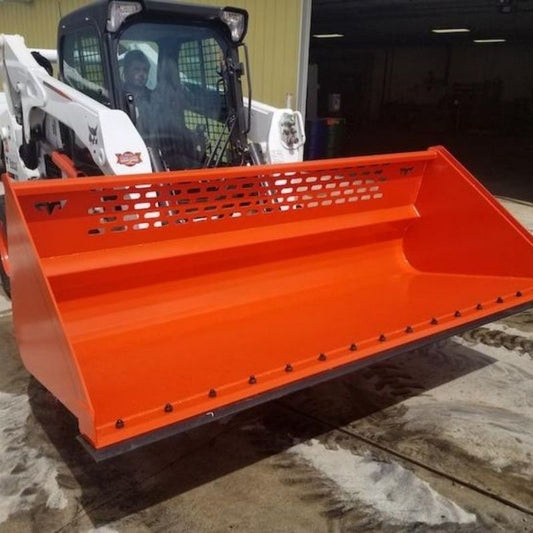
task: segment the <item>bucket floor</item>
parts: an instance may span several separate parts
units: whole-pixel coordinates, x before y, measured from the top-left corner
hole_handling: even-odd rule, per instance
[[[523,288],[528,279],[420,273],[410,267],[403,254],[400,240],[308,256],[303,259],[293,259],[172,281],[158,282],[156,274],[146,286],[118,292],[96,293],[90,296],[58,302],[66,330],[83,373],[96,412],[106,420],[152,408],[170,401],[179,401],[254,375],[259,376],[318,354],[413,325],[429,321],[432,317],[454,312]]]

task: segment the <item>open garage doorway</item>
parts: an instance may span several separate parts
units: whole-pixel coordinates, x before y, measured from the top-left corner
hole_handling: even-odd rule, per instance
[[[494,193],[533,202],[533,180],[529,167],[529,156],[533,140],[533,0],[313,0],[310,44],[307,110],[308,128],[308,157],[316,158],[425,149],[430,145],[444,144]]]

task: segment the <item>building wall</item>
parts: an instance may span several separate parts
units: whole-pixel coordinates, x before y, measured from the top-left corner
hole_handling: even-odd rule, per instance
[[[249,48],[253,98],[277,106],[285,106],[287,93],[297,94],[299,50],[303,0],[186,0],[189,2],[225,6],[229,4],[247,9],[250,15],[249,30],[246,40]],[[0,3],[0,33],[17,33],[24,36],[29,47],[55,48],[57,25],[59,18],[78,7],[91,2],[81,0],[34,0],[30,3]]]

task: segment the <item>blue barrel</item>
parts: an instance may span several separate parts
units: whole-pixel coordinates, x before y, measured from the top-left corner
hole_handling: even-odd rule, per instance
[[[340,157],[342,154],[345,136],[345,124],[346,122],[344,118],[326,118],[326,132],[325,155],[326,158],[331,158]]]
[[[322,159],[325,157],[327,141],[327,125],[325,119],[313,119],[306,121],[306,142],[304,150],[304,155],[305,159],[310,160]]]

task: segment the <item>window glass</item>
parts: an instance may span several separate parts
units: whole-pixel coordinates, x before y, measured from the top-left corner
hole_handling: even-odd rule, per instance
[[[82,92],[88,96],[102,103],[109,104],[109,94],[105,86],[104,73],[100,46],[97,31],[91,27],[85,29],[65,36],[63,43],[63,73],[64,81],[76,89]]]
[[[128,27],[120,36],[118,50],[118,62],[125,100],[130,102],[128,108],[138,130],[149,148],[161,157],[163,166],[171,170],[207,166],[229,162],[231,158],[230,134],[235,115],[228,107],[228,100],[224,51],[212,30],[203,27],[178,25],[171,23],[159,23],[143,22]]]
[[[157,43],[152,41],[139,41],[135,40],[121,39],[120,41],[118,55],[120,75],[123,84],[126,82],[124,71],[125,58],[129,51],[138,50],[148,59],[148,74],[146,83],[146,87],[151,90],[155,90],[157,83],[157,77],[159,50]]]
[[[188,98],[188,105],[184,117],[187,127],[194,130],[198,128],[206,132],[209,139],[221,139],[221,144],[226,142],[229,132],[223,120],[225,115],[223,107],[224,100],[220,98],[225,92],[223,73],[224,65],[222,51],[215,39],[209,38],[186,42],[181,46],[178,58],[180,76]],[[224,151],[221,158],[223,162],[227,161],[228,152]],[[210,145],[211,150],[215,147]]]

